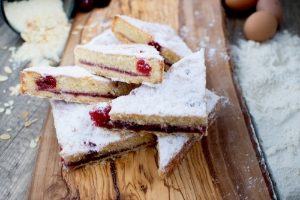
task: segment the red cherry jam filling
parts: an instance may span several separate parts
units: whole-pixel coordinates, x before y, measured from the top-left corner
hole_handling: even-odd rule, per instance
[[[52,89],[56,87],[56,79],[52,76],[44,76],[46,77],[42,77],[37,80],[36,79],[36,83],[37,85],[39,90],[43,90]]]
[[[148,75],[149,75],[152,69],[150,65],[149,64],[145,62],[146,61],[141,59],[139,60],[138,60],[136,65],[137,71],[138,71],[143,74]]]
[[[108,106],[103,109],[100,109],[89,112],[91,120],[92,120],[95,126],[102,127],[106,125],[110,120],[110,117],[108,113],[110,112],[111,108],[111,106]]]
[[[147,44],[151,46],[152,46],[157,49],[157,51],[161,52],[159,51],[161,51],[161,47],[160,44],[154,41],[151,41]]]

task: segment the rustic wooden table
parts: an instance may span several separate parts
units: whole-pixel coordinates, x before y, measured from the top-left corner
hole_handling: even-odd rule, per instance
[[[18,47],[22,42],[19,36],[10,30],[8,26],[4,23],[3,19],[0,19],[0,74],[8,76],[8,80],[0,83],[0,110],[6,106],[4,104],[12,100],[13,104],[7,109],[11,109],[11,114],[0,113],[0,134],[7,133],[12,137],[8,140],[0,140],[0,199],[25,199],[28,187],[31,180],[31,176],[35,161],[37,149],[36,142],[45,119],[48,108],[48,102],[40,99],[20,96],[11,95],[10,87],[15,87],[19,81],[18,73],[22,67],[14,70],[11,74],[7,74],[4,70],[4,66],[12,66],[9,61],[11,54],[8,49],[11,47]],[[293,33],[300,34],[300,1],[282,1],[285,11],[285,18],[281,29],[287,29]],[[229,16],[227,25],[230,41],[232,42],[241,37],[243,19],[236,19],[235,16]],[[25,122],[36,121],[38,121],[25,128]]]

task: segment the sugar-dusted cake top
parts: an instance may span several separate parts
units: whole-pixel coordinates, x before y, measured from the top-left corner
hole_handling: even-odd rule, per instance
[[[157,23],[152,23],[143,21],[138,19],[123,15],[119,15],[120,18],[135,26],[148,33],[152,35],[155,41],[156,42],[157,42],[162,46],[168,48],[173,51],[178,55],[182,57],[184,57],[192,53],[191,49],[189,48],[177,34],[174,29],[169,26]]]
[[[117,55],[121,55],[134,56],[138,58],[143,58],[150,59],[152,58],[157,59],[162,61],[164,60],[163,58],[155,48],[151,46],[142,44],[118,44],[104,45],[88,43],[89,44],[83,45],[79,45],[75,48],[84,48],[101,53],[108,54]]]
[[[99,35],[92,39],[88,44],[101,45],[105,45],[118,44],[122,44],[114,35],[110,29],[108,30],[107,30],[103,32]]]
[[[94,75],[88,71],[83,68],[76,66],[66,66],[56,67],[46,66],[43,66],[39,67],[30,67],[23,70],[23,71],[28,72],[35,72],[40,74],[43,76],[51,75],[52,76],[65,76],[77,78],[90,77],[91,77],[97,80],[102,81],[109,82],[110,80],[105,78]]]
[[[220,101],[221,97],[216,94],[213,92],[209,90],[206,90],[206,94],[207,108],[207,113],[210,114],[214,111],[214,109],[219,101]]]
[[[167,166],[168,166],[170,162],[182,149],[185,143],[190,139],[191,135],[183,133],[178,133],[176,134],[170,134],[158,135],[157,138],[157,144],[159,156],[159,166],[160,170],[164,171]]]
[[[96,105],[89,105],[70,103],[66,103],[62,101],[51,101],[53,115],[57,138],[59,143],[62,148],[60,153],[61,157],[74,155],[80,153],[87,153],[92,150],[93,151],[99,151],[111,143],[119,141],[129,137],[133,137],[135,134],[130,134],[124,135],[119,132],[114,132],[107,129],[101,128],[95,126],[90,118],[89,111],[99,108],[104,108],[108,105],[105,103],[100,103]]]
[[[204,62],[204,51],[203,49],[182,59],[173,65],[169,71],[165,73],[164,78],[162,83],[151,86],[143,85],[133,90],[129,95],[116,98],[112,102],[112,109],[109,114],[115,114],[120,113],[127,114],[148,115],[171,116],[194,116],[205,117],[207,116],[206,109],[206,101],[205,97],[206,93],[206,68]]]

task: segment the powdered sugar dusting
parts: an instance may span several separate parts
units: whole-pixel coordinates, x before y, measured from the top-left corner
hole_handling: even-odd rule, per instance
[[[173,65],[169,71],[165,74],[163,82],[152,87],[150,86],[144,85],[132,91],[129,95],[116,98],[112,102],[112,109],[110,114],[124,113],[129,114],[151,115],[172,116],[195,116],[206,117],[206,107],[205,94],[206,76],[204,60],[204,50],[201,50],[186,57]]]
[[[81,104],[67,103],[60,101],[51,101],[53,115],[58,142],[62,148],[60,154],[63,158],[69,156],[75,155],[81,153],[87,153],[92,150],[95,151],[101,151],[101,149],[114,142],[120,141],[126,138],[135,136],[131,134],[125,136],[120,134],[120,132],[114,132],[107,129],[96,127],[94,126],[92,121],[90,120],[89,111],[99,108],[103,108],[107,106],[106,102],[95,105],[85,105]],[[91,146],[84,144],[92,141],[95,145]]]
[[[109,82],[111,80],[102,77],[91,74],[90,72],[80,67],[76,66],[70,66],[54,67],[46,66],[42,66],[40,67],[33,67],[27,68],[22,71],[27,72],[35,72],[40,74],[43,76],[51,75],[52,76],[65,76],[77,78],[90,77],[96,80],[101,81]]]
[[[119,15],[119,17],[131,24],[135,26],[152,35],[154,39],[154,41],[159,43],[162,47],[165,47],[175,52],[178,56],[183,57],[184,57],[192,53],[190,49],[176,33],[170,26],[164,25],[163,24],[146,22],[130,17],[122,15]]]
[[[159,154],[159,166],[160,170],[164,171],[165,169],[169,164],[172,159],[180,152],[184,145],[189,139],[190,137],[192,137],[187,134],[183,133],[180,133],[176,134],[168,134],[160,135],[158,136],[157,145],[158,150]]]
[[[89,43],[85,45],[79,45],[75,48],[85,48],[94,51],[106,54],[119,55],[123,55],[134,56],[138,58],[146,58],[150,59],[152,58],[157,59],[161,61],[163,61],[163,57],[161,57],[158,51],[153,47],[148,45],[140,44],[119,44],[103,45],[97,44]]]
[[[207,113],[210,114],[213,112],[215,107],[220,100],[222,98],[213,92],[209,90],[206,90],[206,94],[207,106]]]
[[[107,30],[102,33],[91,40],[88,44],[97,45],[105,45],[118,44],[122,44],[114,35],[110,29],[108,30]]]

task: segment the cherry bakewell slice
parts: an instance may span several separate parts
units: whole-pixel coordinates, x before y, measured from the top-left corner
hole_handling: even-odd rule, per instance
[[[136,65],[137,71],[138,71],[143,74],[149,75],[152,69],[150,65],[149,64],[145,62],[146,61],[141,59],[139,60],[138,60]]]
[[[93,121],[94,125],[99,127],[103,127],[109,122],[110,118],[109,114],[108,113],[110,112],[111,108],[111,106],[108,106],[103,109],[100,109],[89,112],[91,120]]]
[[[41,90],[52,89],[56,87],[56,79],[52,76],[44,76],[46,77],[42,77],[37,80],[36,79],[36,83],[37,85],[39,90]]]
[[[157,49],[157,51],[161,52],[159,51],[161,51],[161,47],[160,44],[154,41],[151,41],[147,44],[151,46],[152,46]]]

